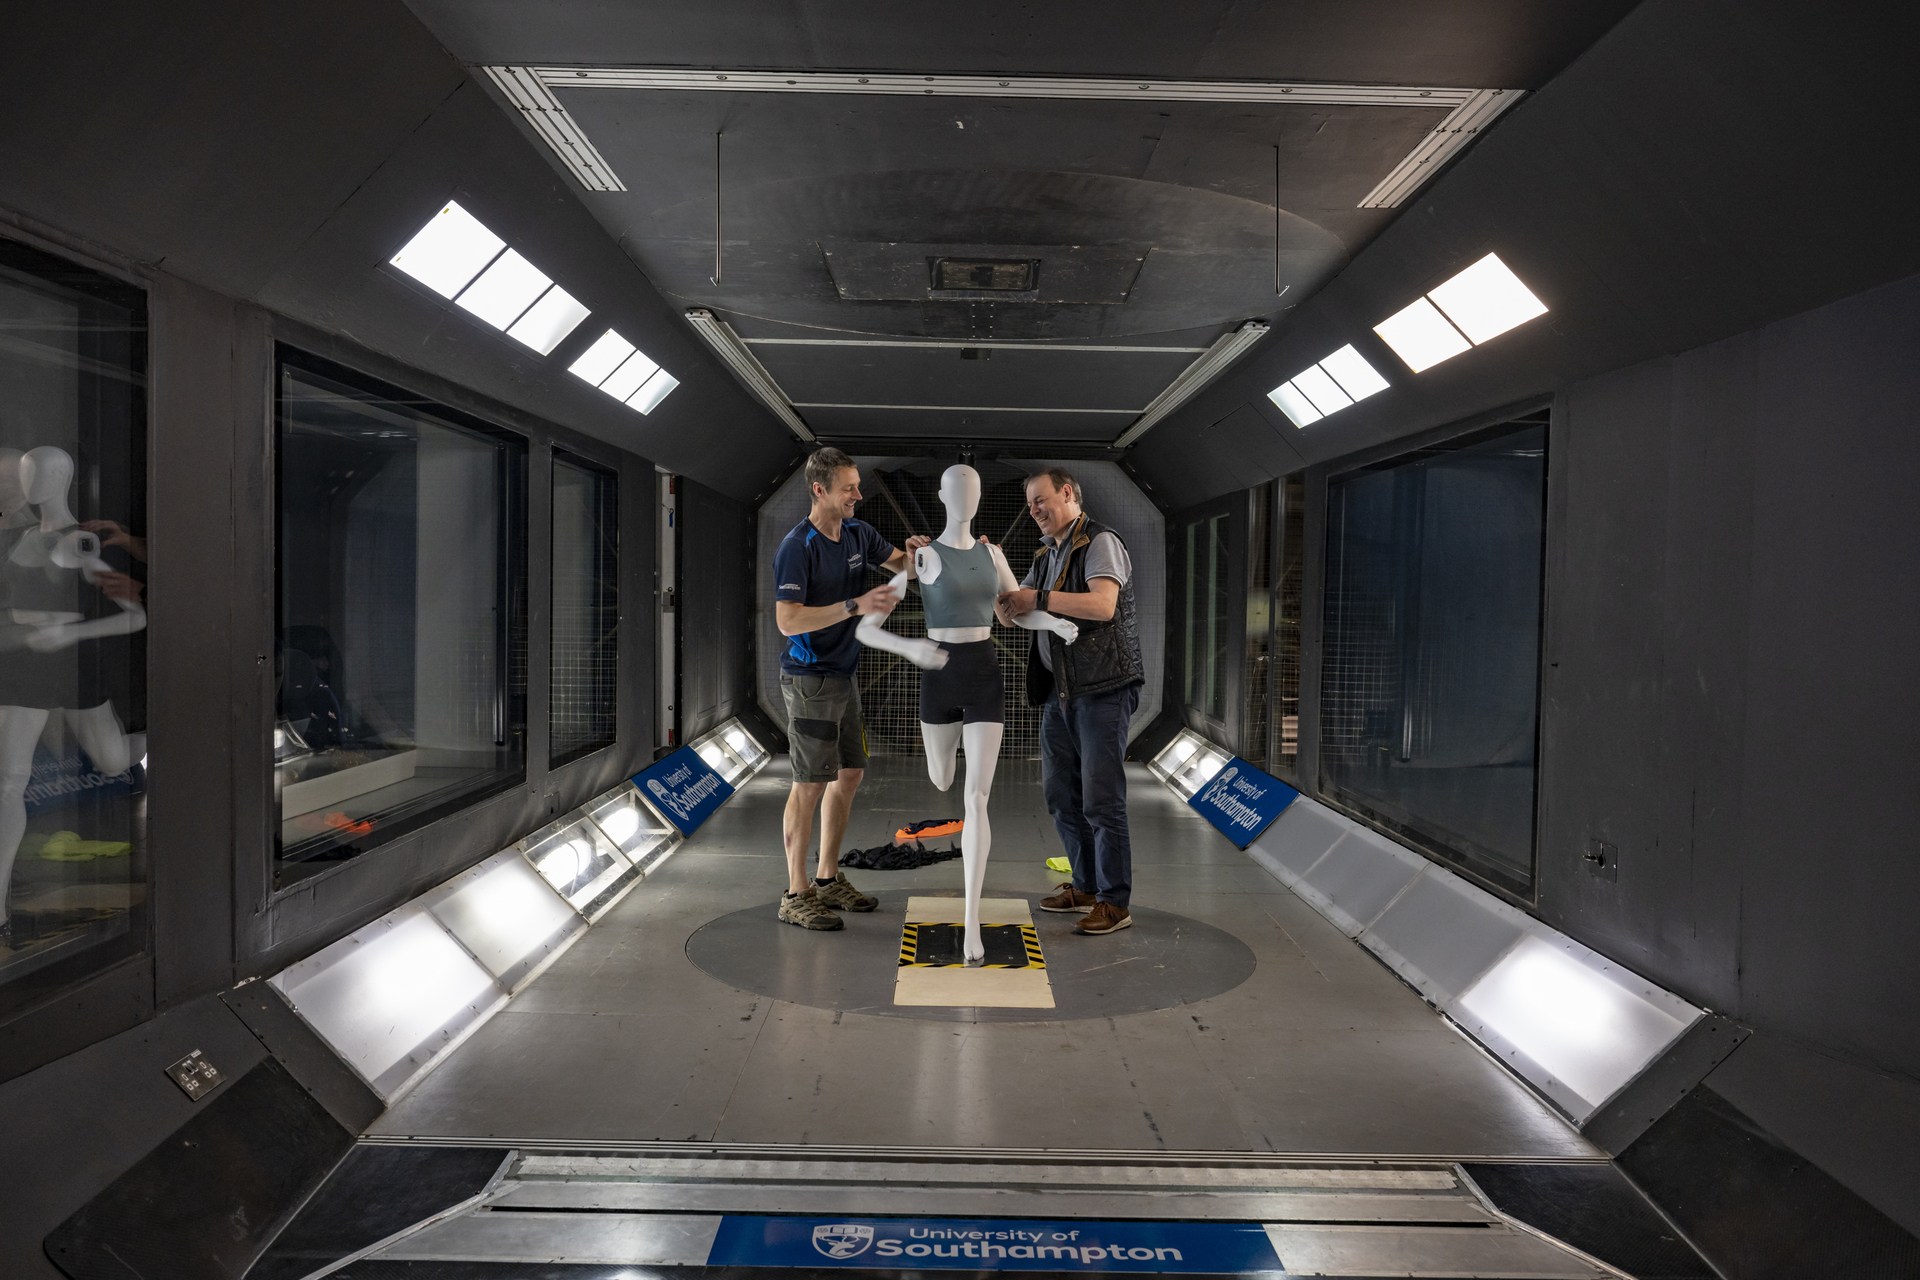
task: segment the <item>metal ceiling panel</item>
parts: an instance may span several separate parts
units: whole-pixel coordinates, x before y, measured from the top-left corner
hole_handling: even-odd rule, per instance
[[[1041,447],[1054,442],[1106,445],[1131,421],[1131,415],[1072,411],[1040,413],[1016,410],[996,411],[973,408],[944,410],[910,407],[815,408],[800,409],[808,423],[825,444],[852,438],[864,440],[894,439],[924,441],[990,442]]]
[[[1137,414],[1197,356],[1184,351],[1144,353],[1129,349],[1059,351],[1042,348],[984,348],[955,345],[904,347],[827,347],[755,343],[752,350],[795,404],[842,403],[978,406],[1100,410]],[[1117,416],[1112,423],[1116,437],[1129,419]]]

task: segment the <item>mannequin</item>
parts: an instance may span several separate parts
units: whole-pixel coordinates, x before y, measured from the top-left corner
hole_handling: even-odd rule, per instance
[[[75,462],[64,449],[44,445],[24,453],[0,451],[0,649],[0,946],[10,942],[11,926],[7,913],[11,874],[26,825],[24,794],[30,781],[35,748],[55,712],[104,776],[118,775],[132,766],[132,744],[110,700],[80,711],[69,705],[81,699],[78,667],[53,655],[86,639],[132,634],[147,625],[144,608],[130,600],[115,600],[117,612],[87,620],[83,590],[112,569],[101,559],[98,536],[78,528],[67,498],[75,475]]]
[[[967,766],[961,841],[965,886],[963,958],[970,967],[985,960],[979,906],[991,841],[987,804],[1004,731],[1004,691],[991,632],[994,598],[1019,586],[999,547],[976,540],[970,528],[980,501],[981,481],[973,467],[958,464],[944,471],[939,489],[948,520],[937,540],[915,552],[914,571],[927,602],[928,640],[919,641],[891,635],[882,629],[887,614],[864,617],[857,635],[865,643],[898,651],[897,644],[925,645],[939,653],[939,662],[918,661],[930,674],[922,680],[921,729],[931,780],[943,793],[953,784],[958,751],[964,749]],[[1066,619],[1036,610],[1018,617],[1021,628],[1053,631],[1071,645],[1079,629]],[[900,574],[893,585],[902,586],[907,574]]]

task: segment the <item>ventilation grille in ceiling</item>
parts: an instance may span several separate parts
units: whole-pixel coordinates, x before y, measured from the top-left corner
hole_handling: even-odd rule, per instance
[[[1038,259],[993,259],[941,257],[931,260],[931,288],[937,291],[986,291],[1025,292],[1037,289]]]

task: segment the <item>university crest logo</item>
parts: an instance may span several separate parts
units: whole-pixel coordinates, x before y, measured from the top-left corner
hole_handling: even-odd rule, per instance
[[[872,1246],[874,1239],[874,1229],[871,1225],[851,1224],[826,1224],[813,1227],[812,1242],[815,1249],[829,1259],[844,1260],[859,1256]]]

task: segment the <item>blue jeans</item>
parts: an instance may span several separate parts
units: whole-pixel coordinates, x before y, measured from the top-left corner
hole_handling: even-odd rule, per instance
[[[1040,733],[1044,794],[1072,869],[1072,882],[1076,890],[1095,894],[1099,900],[1123,907],[1130,903],[1131,859],[1124,766],[1130,720],[1139,702],[1140,686],[1065,699],[1050,697],[1042,714]]]

